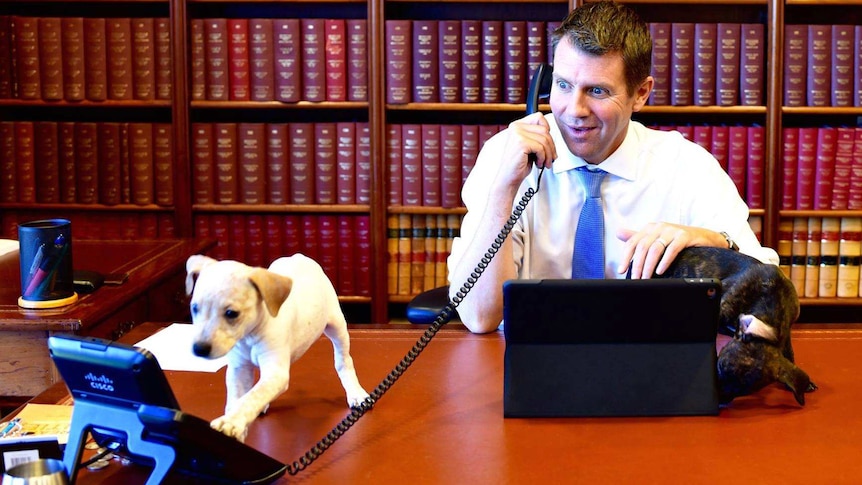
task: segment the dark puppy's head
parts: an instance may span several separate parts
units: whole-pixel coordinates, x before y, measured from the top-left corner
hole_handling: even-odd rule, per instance
[[[782,352],[774,343],[760,337],[749,335],[740,335],[724,346],[718,356],[719,392],[720,400],[724,405],[737,397],[751,394],[773,383],[780,382],[793,394],[799,405],[805,405],[805,393],[810,391],[813,385],[808,375],[784,356]]]

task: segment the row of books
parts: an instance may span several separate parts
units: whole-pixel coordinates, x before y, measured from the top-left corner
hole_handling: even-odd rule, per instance
[[[862,287],[860,287],[860,260],[862,256],[862,217],[796,217],[780,220],[778,250],[781,268],[793,282],[800,297],[813,298],[835,297],[842,298],[856,298],[862,296]]]
[[[217,239],[218,245],[209,253],[216,259],[234,259],[253,266],[268,267],[276,258],[301,253],[319,262],[340,296],[371,296],[371,248],[370,217],[365,215],[299,214],[229,214],[213,213],[196,215],[194,219],[196,236]]]
[[[323,19],[319,18],[283,19],[208,18],[192,20],[190,28],[191,42],[191,100],[235,101],[368,101],[368,65],[366,19]]]
[[[787,210],[862,210],[862,127],[788,127],[783,129],[781,184],[781,208]]]
[[[0,98],[30,100],[78,102],[82,101],[169,100],[173,93],[170,23],[168,18],[131,18],[33,17],[5,15],[0,17]]]
[[[172,206],[174,202],[173,139],[172,125],[168,123],[17,121],[2,121],[0,127],[0,203],[65,203],[113,205],[123,204]]]
[[[862,107],[862,25],[845,25],[791,24],[785,25],[784,42],[784,95],[783,102],[785,106],[844,107]]]
[[[72,237],[76,240],[115,240],[164,239],[177,237],[175,214],[164,212],[124,212],[120,213],[61,211],[51,211],[51,217],[66,219],[71,222]],[[44,213],[28,213],[16,211],[0,211],[0,237],[18,239],[18,224],[44,218]]]
[[[388,253],[388,294],[393,295],[414,295],[448,284],[446,261],[451,251],[453,239],[459,235],[461,216],[455,215],[390,214],[387,221],[388,233],[387,237]]]
[[[764,104],[763,97],[766,59],[764,53],[764,25],[757,23],[677,23],[656,22],[648,24],[653,40],[652,63],[652,75],[655,81],[653,91],[648,102],[652,105],[743,106],[760,106]]]

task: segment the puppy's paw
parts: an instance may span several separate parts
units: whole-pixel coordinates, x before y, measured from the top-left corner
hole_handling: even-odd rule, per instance
[[[369,394],[361,388],[360,388],[349,393],[347,397],[348,403],[351,408],[355,408],[359,407],[369,398]]]
[[[229,419],[227,416],[222,416],[211,421],[210,427],[228,436],[236,439],[243,443],[247,435],[248,429],[247,425],[238,422],[238,421]]]

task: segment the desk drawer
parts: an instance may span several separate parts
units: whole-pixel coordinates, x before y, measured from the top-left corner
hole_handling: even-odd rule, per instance
[[[0,361],[0,396],[33,396],[41,392],[58,379],[48,352],[47,339],[50,332],[44,331],[1,331],[0,336],[0,353],[3,357]]]

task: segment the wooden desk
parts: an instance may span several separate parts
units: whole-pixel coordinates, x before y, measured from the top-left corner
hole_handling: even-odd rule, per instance
[[[185,261],[190,255],[206,251],[214,245],[213,240],[174,239],[170,240],[108,241],[82,240],[73,242],[73,265],[76,270],[93,270],[102,273],[128,273],[128,279],[123,285],[102,287],[92,294],[82,295],[76,303],[57,309],[30,310],[18,307],[17,302],[20,291],[20,270],[17,250],[0,258],[0,281],[5,282],[0,289],[0,396],[32,397],[57,380],[48,354],[46,339],[51,332],[71,332],[116,339],[135,325],[149,320],[170,321],[187,318],[188,309],[184,297]]]
[[[797,361],[814,378],[821,389],[809,395],[806,407],[797,406],[791,394],[775,387],[736,400],[716,417],[531,419],[504,419],[502,415],[502,364],[505,345],[501,334],[475,335],[462,330],[443,330],[373,409],[305,471],[278,483],[399,483],[440,484],[473,483],[858,483],[862,477],[862,412],[862,387],[858,377],[862,368],[862,325],[829,329],[806,327],[794,332]],[[271,406],[268,414],[253,423],[247,443],[285,462],[296,460],[347,414],[345,397],[332,366],[332,345],[322,339],[292,369],[291,388]],[[375,387],[418,339],[424,328],[400,327],[387,329],[351,329],[353,355],[361,382],[368,389]],[[210,420],[220,414],[224,399],[223,371],[216,374],[169,372],[169,379],[184,410]],[[79,483],[142,483],[140,468],[113,463],[101,471],[80,473]],[[66,395],[56,387],[40,402],[57,402]],[[134,332],[153,328],[147,323]]]

